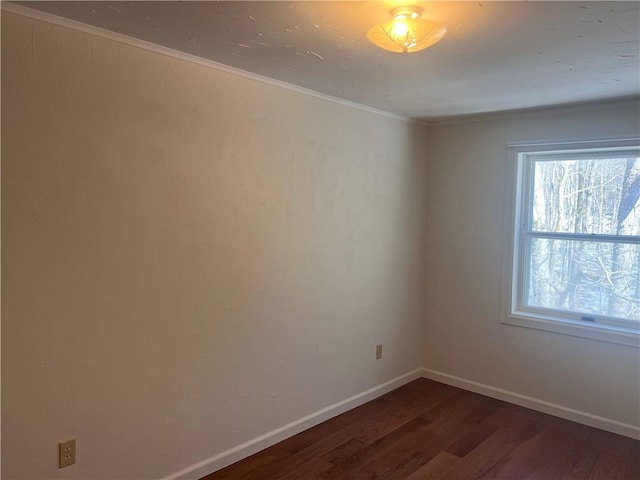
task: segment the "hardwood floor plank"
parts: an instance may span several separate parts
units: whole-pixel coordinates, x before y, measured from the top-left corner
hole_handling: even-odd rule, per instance
[[[543,431],[518,445],[510,454],[506,456],[490,471],[480,478],[484,480],[495,479],[509,479],[526,472],[531,479],[541,478],[552,479],[559,478],[579,457],[579,448],[582,443],[581,439],[562,430],[555,428],[551,428]]]
[[[637,442],[634,444],[632,440],[618,436],[614,436],[615,438],[609,439],[604,443],[600,438],[601,446],[601,450],[597,458],[590,476],[589,480],[603,479],[614,480],[636,480],[640,479],[640,471],[637,460],[640,453],[640,449]]]
[[[640,480],[640,442],[428,380],[420,379],[275,445],[224,469],[207,476],[206,480],[486,480],[493,479],[546,480]]]
[[[340,444],[349,439],[353,434],[361,431],[368,419],[385,412],[389,413],[395,411],[399,405],[403,405],[410,401],[414,401],[416,396],[419,392],[429,387],[418,380],[404,386],[350,411],[346,412],[264,450],[204,478],[206,479],[225,480],[247,480],[253,477],[257,478],[279,468],[287,462],[287,458],[305,450],[324,439],[322,445],[316,445],[314,450],[306,453],[317,453],[319,447],[325,446],[329,448]],[[297,457],[291,461],[297,463],[304,462],[305,458]]]
[[[434,436],[430,436],[421,441],[408,443],[405,451],[399,450],[397,453],[397,458],[390,474],[384,477],[390,480],[404,480],[419,470],[441,453],[441,449],[440,445],[452,442],[459,437],[461,432],[456,432],[453,428],[445,433]]]
[[[406,480],[434,480],[442,477],[442,474],[453,467],[457,461],[461,458],[446,451],[442,451],[420,468],[407,477]]]
[[[292,455],[288,452],[279,450],[277,445],[276,445],[231,465],[203,478],[202,480],[215,478],[215,480],[240,480],[251,474],[256,470],[261,469],[278,461],[282,461],[285,458]]]
[[[443,388],[437,385],[430,385],[424,390],[415,395],[412,399],[401,404],[392,405],[389,409],[371,418],[367,419],[366,423],[361,430],[355,437],[365,443],[370,444],[385,436],[436,406],[442,404],[456,394],[456,391],[450,388]]]
[[[334,466],[347,465],[353,462],[362,452],[366,451],[367,445],[359,440],[352,438],[327,454],[323,455],[323,459],[329,462]]]
[[[445,448],[445,452],[452,454],[457,457],[464,457],[498,429],[495,426],[482,423],[474,426],[458,440],[449,446]]]
[[[325,478],[337,479],[348,478],[351,473],[358,472],[364,476],[364,471],[371,470],[370,465],[379,457],[391,454],[401,448],[402,442],[409,438],[413,439],[421,434],[429,424],[426,420],[419,418],[415,418],[414,420],[402,426],[371,444],[366,444],[358,451],[353,452],[350,456],[340,455],[340,452],[332,452],[331,456],[334,458],[334,467],[326,473]],[[427,432],[428,435],[434,436],[434,433]]]
[[[460,390],[453,395],[449,397],[446,402],[440,402],[423,414],[422,417],[432,422],[437,423],[446,429],[449,424],[461,424],[465,423],[470,424],[478,423],[479,419],[484,418],[495,411],[498,407],[492,407],[488,398],[469,392]]]
[[[404,406],[409,402],[414,401],[419,392],[428,388],[419,381],[415,381],[386,394],[357,408],[344,413],[326,421],[306,431],[287,439],[280,443],[281,447],[293,453],[300,451],[324,437],[344,428],[350,428],[356,432],[366,428],[366,419],[388,415],[396,411],[398,406]]]
[[[277,477],[280,480],[318,480],[322,473],[332,468],[332,464],[324,460],[320,457],[313,457],[300,464],[299,464],[297,468],[292,470],[288,473],[283,474]],[[267,476],[262,478],[268,478]]]
[[[449,479],[462,479],[473,480],[482,478],[500,462],[507,455],[522,442],[541,432],[537,429],[528,425],[528,427],[502,427],[497,430],[462,459],[451,469],[444,472],[442,478]]]

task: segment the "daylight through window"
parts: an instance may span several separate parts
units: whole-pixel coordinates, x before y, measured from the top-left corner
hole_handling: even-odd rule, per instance
[[[566,148],[549,151],[518,152],[518,178],[519,186],[516,225],[512,309],[521,314],[530,314],[549,319],[637,330],[640,323],[640,148],[633,146],[572,149]]]

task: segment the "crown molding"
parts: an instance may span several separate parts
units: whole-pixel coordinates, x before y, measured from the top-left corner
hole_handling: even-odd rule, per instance
[[[510,110],[462,115],[430,119],[428,118],[421,119],[421,123],[431,127],[446,126],[498,120],[529,117],[537,115],[578,113],[584,111],[599,109],[614,108],[630,104],[636,104],[640,103],[640,96],[636,95],[627,96],[604,99],[545,106],[532,107]]]
[[[569,104],[529,107],[513,110],[435,117],[414,118],[397,114],[340,98],[230,66],[143,40],[63,17],[6,1],[0,0],[0,12],[15,14],[109,40],[133,47],[138,48],[251,80],[369,113],[426,127],[433,127],[480,122],[528,116],[539,114],[577,112],[598,107],[617,106],[640,100],[640,96],[630,96],[573,103]]]
[[[84,23],[10,2],[0,1],[1,12],[14,14],[45,22],[130,46],[216,70],[280,88],[370,113],[410,123],[424,123],[412,118],[343,99],[261,75],[253,73],[210,60],[122,34]]]

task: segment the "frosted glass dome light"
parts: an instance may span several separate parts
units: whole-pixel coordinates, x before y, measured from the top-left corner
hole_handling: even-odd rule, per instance
[[[367,37],[374,45],[389,51],[401,53],[409,53],[419,51],[431,46],[443,38],[446,32],[446,27],[440,23],[430,20],[422,19],[422,9],[415,6],[405,6],[391,10],[392,19],[375,25],[368,31]]]

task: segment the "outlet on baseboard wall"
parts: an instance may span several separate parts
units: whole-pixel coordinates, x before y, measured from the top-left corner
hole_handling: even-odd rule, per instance
[[[381,359],[382,357],[382,349],[383,345],[381,344],[377,344],[376,347],[376,359]]]

